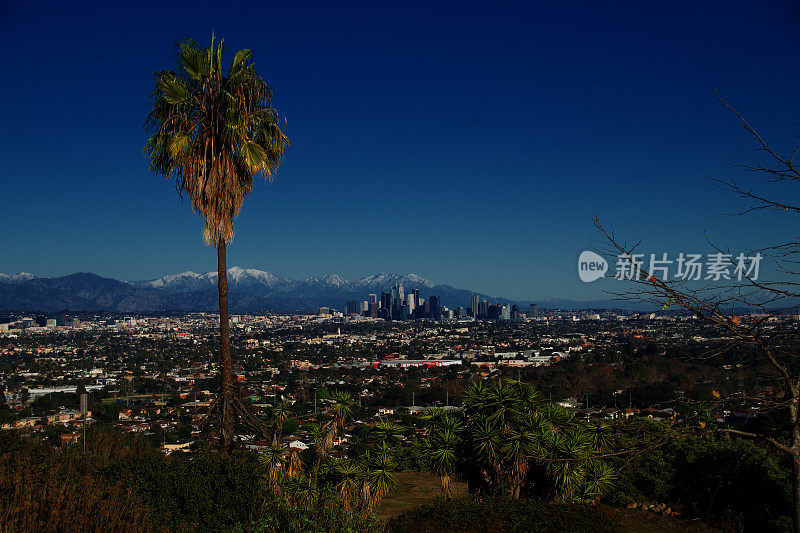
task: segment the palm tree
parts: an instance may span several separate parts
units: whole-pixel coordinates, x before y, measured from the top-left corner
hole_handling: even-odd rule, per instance
[[[445,498],[449,499],[451,495],[451,479],[454,474],[459,458],[459,448],[461,441],[461,423],[456,417],[445,413],[435,418],[429,437],[426,441],[429,463],[431,471],[440,478],[442,492]]]
[[[351,395],[348,391],[333,391],[332,398],[334,402],[330,408],[330,412],[334,419],[338,430],[343,430],[346,419],[353,413],[353,400]]]
[[[282,435],[283,427],[286,421],[290,417],[291,413],[290,403],[282,401],[273,408],[272,412],[275,424],[275,430],[273,436],[273,446],[278,444]]]
[[[309,440],[314,444],[315,459],[312,471],[312,480],[316,483],[321,463],[328,455],[333,447],[335,439],[335,424],[332,420],[323,425],[315,423],[309,423],[304,428],[308,435]]]
[[[268,487],[273,494],[277,494],[279,487],[279,475],[281,470],[285,468],[287,461],[287,453],[285,449],[274,444],[261,453],[260,461],[268,468],[267,481]]]
[[[383,419],[379,419],[371,429],[368,436],[368,439],[371,444],[381,444],[379,443],[396,444],[402,440],[404,434],[408,429],[404,426],[396,422]]]
[[[523,423],[509,429],[506,434],[501,447],[505,462],[509,466],[507,475],[510,495],[514,500],[519,498],[522,485],[527,475],[531,463],[530,459],[537,450],[537,435],[533,426]]]
[[[204,49],[190,40],[180,44],[177,70],[163,70],[155,74],[155,88],[152,94],[153,107],[144,124],[150,135],[144,149],[152,171],[174,181],[179,194],[186,193],[194,210],[205,219],[204,240],[217,249],[219,306],[221,390],[208,415],[216,414],[220,424],[220,449],[232,448],[235,417],[262,433],[266,431],[238,398],[233,377],[230,349],[227,283],[226,248],[234,237],[233,219],[240,212],[244,198],[251,190],[255,176],[260,175],[271,181],[288,145],[288,139],[280,129],[278,112],[272,108],[272,90],[255,70],[252,50],[244,49],[236,51],[227,72],[223,71],[222,57],[224,48],[223,39],[215,48],[213,35],[211,46]]]
[[[394,471],[390,448],[384,443],[382,443],[375,451],[368,451],[365,458],[366,465],[366,470],[361,490],[361,500],[362,510],[365,514],[369,514],[377,507],[384,496],[398,485]]]
[[[535,467],[546,479],[542,486],[558,500],[567,500],[583,498],[593,499],[605,492],[614,480],[614,473],[599,457],[611,448],[613,441],[610,429],[602,424],[586,424],[578,421],[572,413],[556,405],[542,402],[533,387],[518,380],[497,379],[486,385],[476,381],[466,392],[464,398],[465,425],[463,435],[467,457],[467,469],[475,473],[471,480],[477,480],[479,488],[496,492],[502,490],[513,498],[519,498],[525,482],[531,478],[529,472]],[[439,437],[433,431],[428,440],[432,446]]]
[[[357,460],[348,458],[334,460],[331,471],[337,481],[336,486],[337,493],[346,509],[350,509],[351,505],[358,495],[359,481],[363,479],[365,475],[363,465]]]
[[[295,478],[301,474],[303,469],[303,464],[298,451],[294,448],[290,448],[289,450],[286,468],[285,471],[287,478]]]

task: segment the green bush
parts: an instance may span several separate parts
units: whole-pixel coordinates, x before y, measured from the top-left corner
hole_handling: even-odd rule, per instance
[[[790,465],[775,451],[749,440],[723,437],[694,436],[676,440],[670,444],[633,457],[620,457],[616,462],[621,471],[615,490],[610,496],[610,503],[621,505],[630,502],[661,502],[682,507],[688,515],[706,519],[723,527],[739,524],[747,531],[785,531],[791,529],[792,500],[790,474]]]

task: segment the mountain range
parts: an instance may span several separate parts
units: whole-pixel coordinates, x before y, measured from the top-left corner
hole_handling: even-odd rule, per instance
[[[62,311],[107,311],[124,313],[174,311],[216,311],[218,306],[217,272],[197,273],[189,271],[152,280],[134,281],[122,281],[103,277],[90,273],[79,273],[56,278],[37,277],[29,273],[0,274],[0,310],[51,312]],[[229,297],[231,312],[256,312],[267,311],[296,312],[313,311],[323,306],[342,310],[347,299],[362,301],[371,293],[378,294],[401,282],[407,290],[418,288],[426,299],[433,294],[439,296],[443,305],[453,307],[469,305],[472,292],[430,282],[416,275],[379,274],[352,281],[337,275],[330,275],[297,280],[259,270],[234,267],[228,270]]]
[[[106,311],[124,313],[179,311],[214,311],[218,310],[217,272],[197,273],[188,271],[151,280],[125,281],[106,278],[90,273],[78,273],[61,277],[38,277],[30,273],[0,274],[0,310],[50,313],[60,311]],[[442,305],[453,308],[470,306],[472,291],[434,283],[414,274],[379,274],[352,280],[334,274],[297,280],[254,269],[231,267],[228,272],[230,310],[236,313],[273,311],[278,312],[309,312],[324,306],[343,310],[347,300],[364,301],[371,294],[379,294],[402,282],[406,290],[419,289],[422,297],[439,296]],[[621,307],[620,302],[610,300],[587,302],[551,299],[539,302],[540,308],[595,309]],[[500,303],[517,303],[524,312],[531,302],[478,295],[490,301]]]

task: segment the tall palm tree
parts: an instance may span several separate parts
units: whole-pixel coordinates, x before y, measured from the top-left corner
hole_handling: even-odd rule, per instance
[[[215,47],[213,36],[211,46],[204,48],[189,40],[179,45],[177,70],[163,70],[155,74],[155,88],[152,94],[153,107],[144,124],[150,135],[144,149],[152,171],[174,181],[179,194],[186,193],[194,211],[199,213],[205,220],[204,237],[206,243],[217,248],[218,272],[221,390],[209,414],[220,417],[220,449],[229,450],[233,442],[235,418],[264,431],[246,407],[239,401],[233,378],[230,349],[227,283],[226,248],[234,237],[233,219],[240,212],[244,197],[251,191],[255,176],[260,175],[271,181],[288,145],[288,139],[280,129],[278,112],[272,108],[272,90],[255,69],[252,50],[243,49],[236,52],[226,72],[223,68],[224,40]]]

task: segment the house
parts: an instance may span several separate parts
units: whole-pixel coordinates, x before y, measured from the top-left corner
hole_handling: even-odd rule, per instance
[[[291,449],[295,449],[299,451],[303,451],[307,449],[308,449],[308,445],[299,440],[294,440],[289,443],[288,449],[289,447],[290,451]]]
[[[77,443],[80,437],[80,433],[65,433],[60,436],[61,445],[73,444]]]

